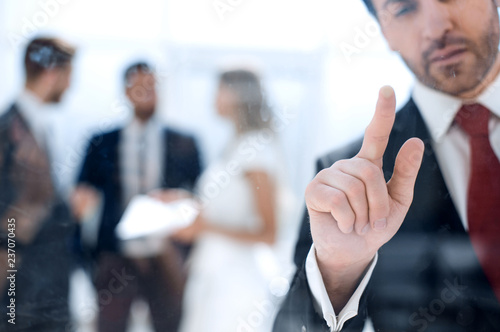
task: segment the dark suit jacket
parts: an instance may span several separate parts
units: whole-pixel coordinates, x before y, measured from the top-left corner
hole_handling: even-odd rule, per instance
[[[119,143],[121,138],[122,128],[107,133],[98,135],[92,138],[88,147],[85,159],[78,179],[78,183],[87,183],[103,192],[104,204],[97,245],[95,252],[108,251],[115,252],[119,249],[115,233],[115,229],[123,213],[122,190],[122,185],[119,154]],[[201,171],[198,149],[193,138],[179,133],[170,129],[165,129],[164,134],[164,167],[162,171],[162,188],[183,188],[188,190],[192,189]]]
[[[379,260],[361,300],[358,316],[352,319],[344,327],[344,331],[360,331],[367,316],[371,317],[376,331],[500,331],[500,305],[484,274],[448,191],[431,145],[430,135],[416,105],[411,99],[397,115],[384,158],[384,173],[387,181],[392,175],[395,158],[402,144],[411,137],[417,137],[423,140],[426,150],[416,183],[413,203],[400,230],[390,241],[379,250]],[[306,212],[297,245],[295,260],[299,268],[290,291],[275,322],[274,332],[311,331],[328,331],[324,320],[314,310],[303,263],[312,243],[308,219]],[[318,171],[332,165],[335,161],[352,157],[360,150],[362,139],[345,148],[321,158],[318,163]]]
[[[10,299],[7,293],[7,287],[1,291],[2,305],[0,325],[0,331],[66,331],[69,323],[68,296],[68,283],[71,257],[69,243],[74,230],[71,215],[67,206],[55,191],[53,186],[49,159],[45,151],[39,147],[15,103],[0,119],[0,247],[7,249],[7,219],[16,218],[15,240],[16,288],[15,292],[16,314],[16,325],[7,324],[6,306]],[[7,258],[2,255],[2,260]]]

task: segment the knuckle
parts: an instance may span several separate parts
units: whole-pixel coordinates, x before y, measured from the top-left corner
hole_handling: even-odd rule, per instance
[[[354,227],[354,216],[352,215],[347,215],[342,218],[342,219],[338,221],[338,226],[343,232],[347,233],[351,231]]]
[[[370,135],[370,139],[375,142],[378,143],[384,143],[388,140],[389,136],[387,135]]]
[[[305,198],[306,202],[310,201],[313,194],[315,190],[316,185],[315,185],[314,181],[310,183],[309,183],[306,188],[304,196],[305,196]]]
[[[330,167],[332,168],[339,168],[341,169],[348,165],[350,160],[343,159],[341,160],[340,160],[335,163]]]
[[[328,174],[328,170],[331,168],[325,168],[327,169],[323,169],[319,172],[317,174],[315,177],[315,179],[324,177],[325,176]]]
[[[334,174],[336,170],[331,167],[322,170],[316,175],[312,182],[324,182],[327,180],[325,179],[331,178]]]
[[[334,191],[331,195],[330,200],[333,206],[336,207],[343,205],[346,202],[346,198],[345,194],[341,191],[337,190],[338,191]]]
[[[321,193],[324,192],[324,187],[319,181],[315,180],[314,180],[308,184],[305,190],[304,196],[307,204],[315,200],[319,197],[321,197]]]
[[[364,184],[360,181],[355,179],[353,179],[350,184],[349,186],[348,193],[350,197],[358,197],[362,195],[364,196],[365,194],[365,188]]]
[[[362,174],[363,178],[367,180],[368,181],[372,181],[378,179],[381,175],[380,169],[378,167],[371,163],[369,163],[363,167]]]

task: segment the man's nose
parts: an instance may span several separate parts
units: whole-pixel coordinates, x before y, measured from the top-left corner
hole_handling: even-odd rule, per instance
[[[424,39],[431,40],[440,40],[447,33],[452,30],[453,26],[450,4],[446,1],[436,0],[421,0],[421,11],[422,9],[421,22],[422,32]]]

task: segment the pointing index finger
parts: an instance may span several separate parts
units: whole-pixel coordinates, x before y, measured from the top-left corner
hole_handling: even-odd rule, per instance
[[[363,143],[360,151],[357,156],[375,162],[380,161],[383,157],[395,119],[395,106],[396,104],[394,90],[389,86],[385,86],[380,89],[375,113],[365,132]]]

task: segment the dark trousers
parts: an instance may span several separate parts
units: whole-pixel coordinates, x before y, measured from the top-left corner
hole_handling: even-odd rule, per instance
[[[131,305],[135,298],[141,297],[148,302],[155,331],[161,332],[178,330],[181,313],[181,304],[185,278],[180,257],[176,249],[172,245],[163,255],[148,258],[134,259],[124,257],[116,253],[101,253],[98,259],[95,277],[95,284],[97,292],[99,309],[98,327],[100,332],[117,332],[126,331]]]

